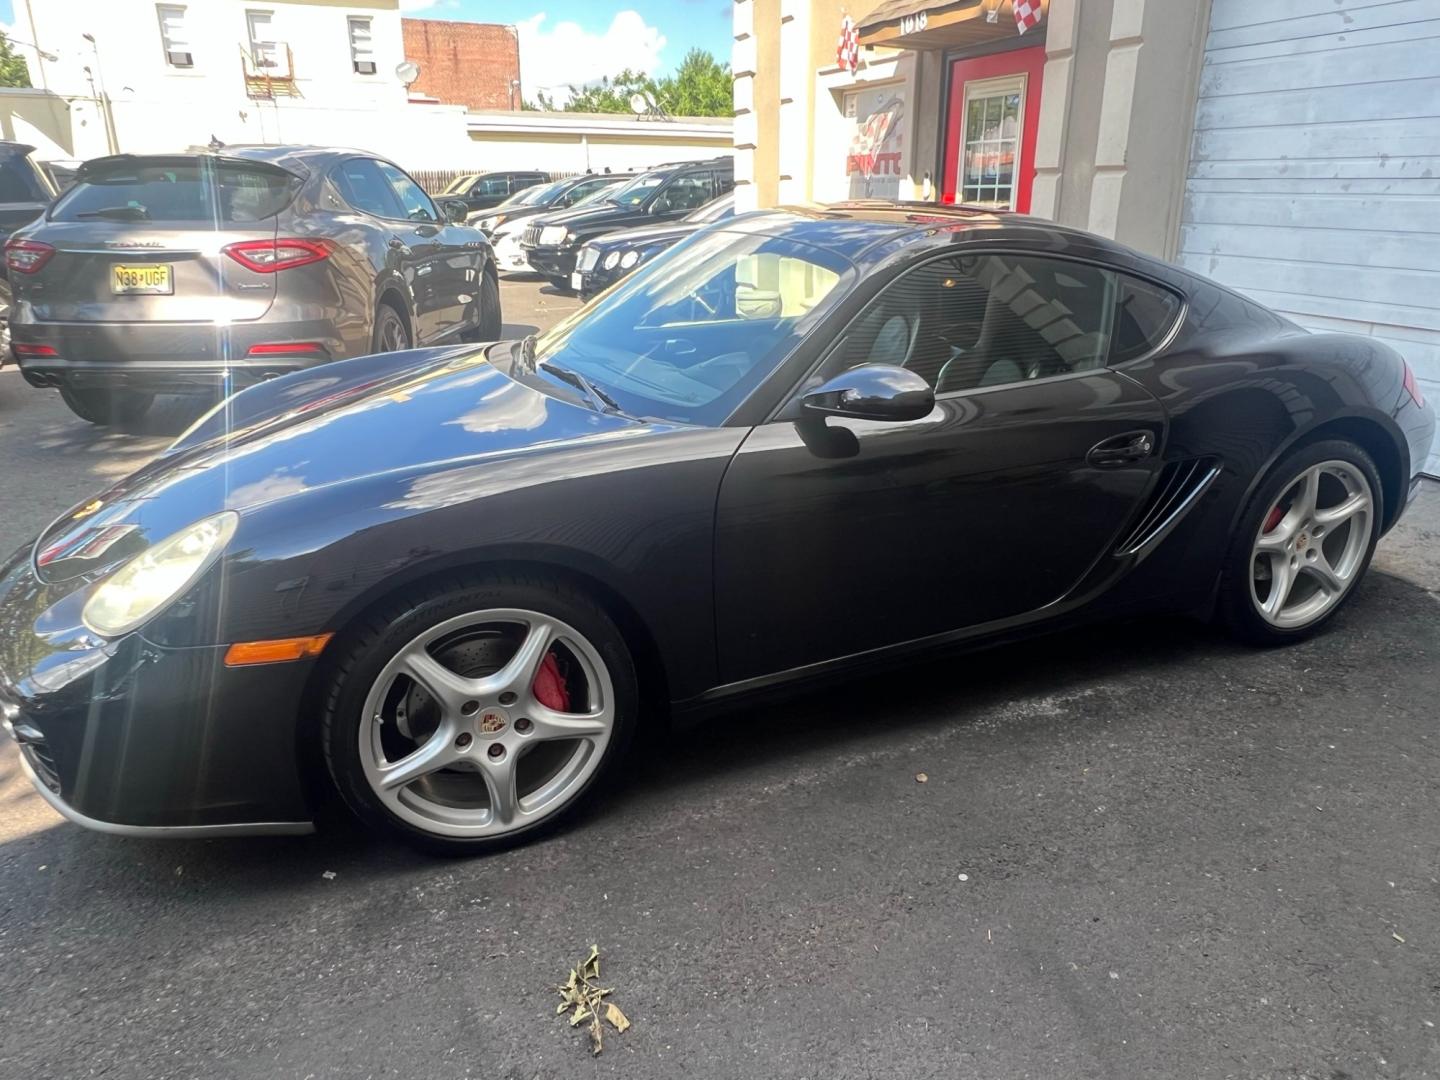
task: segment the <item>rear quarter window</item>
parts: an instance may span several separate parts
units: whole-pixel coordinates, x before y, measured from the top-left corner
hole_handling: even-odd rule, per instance
[[[1180,311],[1181,301],[1176,294],[1150,282],[1120,274],[1117,283],[1109,363],[1121,363],[1140,357],[1157,347],[1170,331]]]
[[[240,223],[264,220],[283,210],[294,199],[302,181],[276,169],[227,162],[191,161],[129,162],[89,172],[56,203],[49,217],[56,221],[110,220],[197,223]]]

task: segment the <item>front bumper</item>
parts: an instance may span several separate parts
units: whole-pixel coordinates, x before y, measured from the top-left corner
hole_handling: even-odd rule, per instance
[[[313,663],[305,662],[227,669],[222,645],[188,648],[160,648],[136,632],[108,643],[69,629],[36,633],[35,627],[73,586],[48,586],[36,579],[26,550],[0,572],[0,710],[6,732],[19,743],[23,768],[42,797],[68,819],[95,830],[122,835],[183,837],[247,833],[304,833],[313,828],[299,765],[298,708]]]
[[[523,247],[530,267],[536,272],[548,278],[564,280],[568,285],[571,274],[575,268],[578,249],[552,246]]]
[[[35,386],[68,386],[75,389],[126,389],[156,393],[237,388],[348,355],[344,343],[330,320],[239,323],[221,326],[210,323],[11,323],[11,345],[42,345],[54,350],[57,356],[15,356],[26,381]],[[325,351],[290,354],[279,352],[249,357],[252,346],[290,342],[318,343]]]
[[[521,273],[530,273],[531,269],[525,250],[520,244],[520,231],[512,231],[491,239],[498,269],[502,272]]]
[[[581,286],[579,291],[582,298],[588,298],[603,291],[630,273],[641,264],[627,268],[617,265],[609,269],[597,264],[594,268],[581,274]]]

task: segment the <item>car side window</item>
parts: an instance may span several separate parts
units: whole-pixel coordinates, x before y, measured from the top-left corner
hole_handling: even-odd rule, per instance
[[[335,168],[331,175],[334,183],[344,201],[355,210],[382,218],[395,219],[404,216],[395,194],[374,160],[357,158],[346,161]]]
[[[687,212],[705,204],[715,197],[715,191],[713,174],[706,173],[683,175],[675,179],[659,197],[668,211]]]
[[[928,262],[904,274],[879,295],[845,333],[837,359],[826,365],[834,373],[859,364],[878,363],[906,367],[923,376],[939,394],[1051,377],[1103,367],[1108,356],[1117,275],[1098,267],[1050,258],[993,253],[959,256]]]
[[[402,217],[415,222],[439,222],[441,218],[429,196],[410,177],[394,166],[384,162],[377,162],[378,166],[401,205]]]
[[[481,181],[472,190],[472,194],[489,196],[496,195],[505,195],[511,192],[510,182],[504,177],[492,177]],[[524,185],[517,182],[513,190],[521,190]]]
[[[734,180],[732,172],[719,172],[716,174],[717,180],[717,194],[725,194],[731,192],[734,188]]]
[[[1120,363],[1140,357],[1155,348],[1172,328],[1181,306],[1180,298],[1168,290],[1146,281],[1121,274],[1118,279],[1110,359],[1110,364]]]

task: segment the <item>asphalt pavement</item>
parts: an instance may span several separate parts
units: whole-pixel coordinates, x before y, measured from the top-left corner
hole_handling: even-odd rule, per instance
[[[640,753],[627,786],[555,838],[488,859],[443,862],[375,841],[339,820],[313,837],[168,843],[111,839],[66,824],[27,789],[11,746],[0,747],[0,1078],[296,1078],[809,1078],[999,1078],[1258,1077],[1323,1079],[1440,1076],[1440,665],[1440,487],[1431,486],[1381,549],[1369,578],[1326,635],[1285,651],[1249,651],[1185,620],[1151,620],[1102,627],[930,665],[710,722]],[[91,429],[9,370],[0,371],[0,548],[9,551],[61,510],[155,454],[186,418],[183,404],[166,402],[140,437]],[[556,1017],[554,987],[594,942],[602,948],[604,980],[634,1025],[592,1060],[582,1035]],[[507,282],[502,296],[512,329],[542,326],[575,305],[534,284]]]

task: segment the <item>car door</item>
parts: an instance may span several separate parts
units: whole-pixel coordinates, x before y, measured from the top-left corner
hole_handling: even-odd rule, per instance
[[[846,327],[808,385],[862,363],[908,366],[936,388],[935,409],[924,419],[899,424],[832,418],[823,423],[784,418],[759,426],[747,437],[725,477],[717,505],[716,600],[720,665],[726,682],[737,682],[905,642],[1014,623],[1061,604],[1112,547],[1148,490],[1158,467],[1166,420],[1160,404],[1136,382],[1106,367],[1119,275],[1086,263],[999,252],[931,260],[900,275]],[[799,416],[798,398],[781,416]]]
[[[445,242],[447,225],[438,207],[415,181],[393,164],[380,160],[379,169],[394,192],[408,225],[408,259],[413,267],[416,301],[416,344],[426,344],[453,332],[463,321],[468,301],[464,298],[471,292],[469,270],[473,261],[473,254]]]

